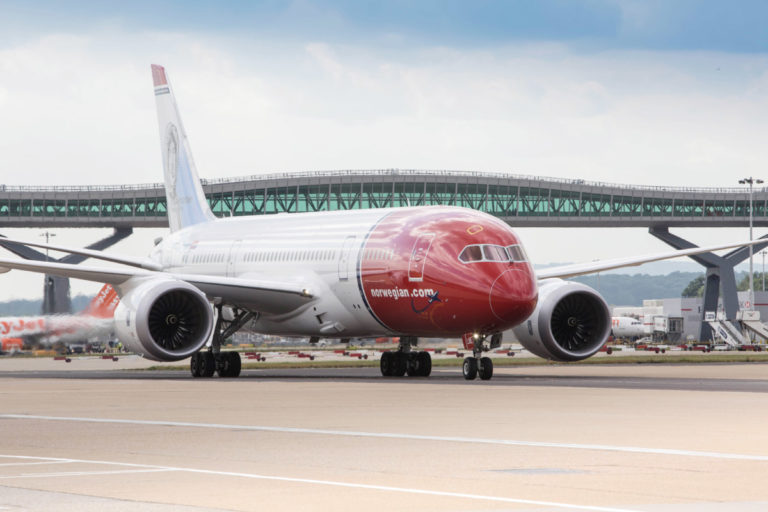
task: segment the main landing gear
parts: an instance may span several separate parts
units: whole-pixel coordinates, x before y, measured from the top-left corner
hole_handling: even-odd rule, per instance
[[[212,377],[214,373],[218,373],[219,377],[238,377],[241,371],[241,359],[239,353],[231,351],[225,352],[220,352],[216,355],[210,350],[202,350],[192,355],[190,362],[190,369],[193,377]]]
[[[498,348],[501,344],[502,337],[501,333],[493,334],[490,338],[490,342],[487,346],[485,342],[488,336],[479,334],[467,333],[462,338],[465,350],[472,350],[474,356],[465,358],[463,363],[462,370],[463,375],[466,380],[473,380],[479,376],[481,380],[490,380],[493,375],[493,362],[491,358],[482,355],[483,352]]]
[[[222,342],[254,318],[255,314],[247,311],[233,309],[233,317],[230,321],[224,319],[222,313],[222,305],[218,304],[216,308],[216,323],[213,330],[213,334],[210,349],[202,350],[192,355],[190,362],[190,369],[192,377],[211,377],[216,373],[221,377],[238,377],[241,372],[241,359],[239,353],[231,351],[225,352],[221,351]]]
[[[382,353],[380,361],[380,369],[383,376],[388,377],[401,377],[407,374],[410,377],[427,377],[430,375],[432,366],[431,357],[429,353],[425,351],[412,351],[412,347],[418,346],[418,338],[414,336],[401,336],[397,351]]]

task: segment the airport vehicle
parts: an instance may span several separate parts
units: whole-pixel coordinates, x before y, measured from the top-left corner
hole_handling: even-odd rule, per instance
[[[113,315],[119,301],[117,293],[110,284],[105,284],[82,312],[72,315],[49,315],[0,318],[0,338],[3,338],[3,352],[13,346],[18,350],[22,349],[17,340],[42,341],[54,340],[58,341],[75,340],[82,340],[101,332],[109,332],[113,327]]]
[[[383,376],[428,376],[432,370],[429,352],[416,350],[419,338],[462,337],[472,356],[464,359],[463,376],[468,379],[493,377],[492,360],[482,354],[501,345],[501,332],[514,327],[519,342],[537,356],[562,361],[582,360],[596,353],[611,333],[611,315],[603,298],[592,288],[562,278],[743,245],[750,242],[691,249],[534,271],[518,236],[507,224],[489,214],[458,207],[416,207],[306,213],[216,219],[207,204],[165,68],[153,64],[152,71],[157,108],[170,233],[156,244],[148,258],[131,258],[96,251],[9,240],[123,264],[126,268],[106,268],[58,263],[0,259],[0,268],[17,269],[110,283],[116,288],[121,300],[115,312],[116,335],[128,349],[150,359],[164,361],[189,359],[193,377],[240,375],[240,355],[221,350],[222,341],[249,322],[254,330],[267,334],[319,338],[399,337],[398,350],[383,354],[380,365]]]
[[[4,337],[0,339],[0,354],[13,353],[21,351],[23,348],[23,338],[11,337]]]

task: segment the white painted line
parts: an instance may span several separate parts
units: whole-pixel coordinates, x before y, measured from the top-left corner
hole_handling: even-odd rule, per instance
[[[167,466],[149,465],[111,461],[76,459],[59,459],[87,464],[115,465],[143,469],[134,471],[122,471],[108,472],[111,474],[136,472],[141,473],[154,471],[174,471],[217,476],[224,476],[253,479],[341,487],[348,488],[423,495],[519,504],[551,507],[572,510],[583,510],[597,512],[637,512],[637,509],[627,509],[586,505],[580,505],[564,503],[503,497],[420,489],[345,482],[324,480],[297,478],[249,473],[231,472]],[[0,457],[7,457],[31,460],[52,460],[52,459],[33,456],[10,456],[0,455]],[[39,475],[29,475],[30,478]],[[69,476],[64,473],[60,476]]]
[[[68,464],[73,462],[67,460],[65,461],[59,461],[37,462],[26,462],[4,463],[0,463],[0,467],[19,466],[30,466],[41,465],[64,464]]]
[[[53,421],[161,426],[193,428],[307,434],[353,437],[414,440],[530,447],[618,452],[708,458],[730,460],[742,460],[768,462],[768,455],[730,453],[627,446],[547,442],[481,438],[445,436],[435,436],[412,434],[367,432],[284,427],[222,424],[145,420],[113,419],[78,417],[65,417],[15,414],[0,414],[0,419],[33,419]]]
[[[137,469],[125,470],[103,471],[98,471],[84,472],[86,471],[72,472],[46,473],[27,473],[20,475],[0,476],[0,480],[31,478],[71,477],[78,476],[84,476],[124,474],[145,473],[171,472],[176,470],[162,468],[160,469]]]
[[[34,460],[39,460],[43,461],[48,460],[54,462],[69,462],[71,459],[59,458],[55,458],[35,457]],[[13,459],[21,459],[26,460],[31,458],[27,456],[11,455],[0,455],[0,459],[6,458]]]

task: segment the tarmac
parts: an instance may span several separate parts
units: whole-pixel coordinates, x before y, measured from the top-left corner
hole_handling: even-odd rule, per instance
[[[490,382],[464,381],[458,368],[437,368],[430,378],[381,378],[375,368],[246,370],[239,379],[192,379],[186,371],[144,371],[120,367],[137,363],[103,360],[61,361],[0,359],[0,510],[154,511],[287,510],[553,511],[568,510],[617,511],[768,511],[768,451],[765,428],[768,423],[768,364],[561,365],[499,368]]]

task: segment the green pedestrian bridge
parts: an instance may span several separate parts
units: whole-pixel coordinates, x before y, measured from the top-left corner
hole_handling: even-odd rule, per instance
[[[696,188],[636,186],[591,182],[578,179],[561,179],[489,173],[445,171],[382,170],[378,171],[339,171],[260,175],[238,178],[203,180],[205,193],[214,213],[219,217],[428,205],[460,206],[487,212],[515,226],[526,227],[543,226],[606,227],[713,227],[744,226],[748,224],[750,197],[747,188]],[[98,227],[167,227],[165,194],[161,184],[109,186],[0,186],[0,227],[11,228]],[[768,188],[754,190],[753,201],[755,226],[767,226]]]

